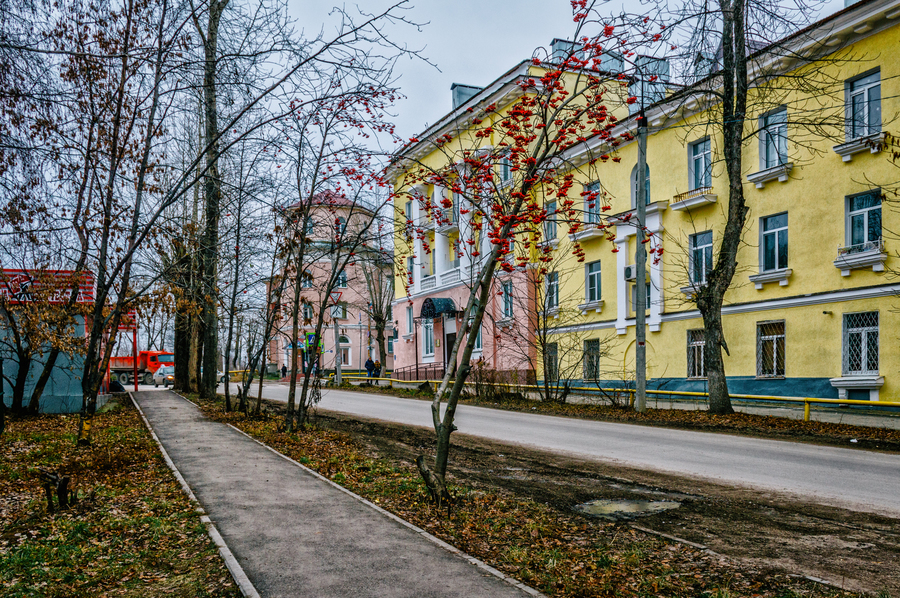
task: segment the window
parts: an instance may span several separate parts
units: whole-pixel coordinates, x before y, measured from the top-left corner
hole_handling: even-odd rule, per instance
[[[854,375],[877,374],[879,369],[879,334],[878,330],[879,318],[878,312],[864,312],[860,313],[843,314],[843,334],[842,369],[843,375]]]
[[[880,83],[880,72],[875,72],[848,82],[847,87],[848,103],[847,101],[848,137],[852,139],[877,133],[881,131],[881,106]]]
[[[406,310],[406,314],[407,332],[411,334],[414,332],[414,314],[412,306],[407,306]]]
[[[687,378],[706,378],[705,363],[705,331],[702,329],[687,330],[688,338],[687,337],[688,346],[687,363],[688,365]]]
[[[312,304],[308,303],[303,303],[302,307],[302,311],[303,317],[305,321],[311,321],[314,316],[314,312]]]
[[[434,328],[433,319],[428,318],[428,319],[423,320],[423,356],[433,356],[435,348],[434,345]]]
[[[601,210],[600,199],[600,182],[595,182],[585,186],[584,195],[584,221],[588,224],[596,224],[600,223],[600,214]]]
[[[482,351],[483,347],[482,326],[479,326],[475,340],[475,345],[474,343],[473,351]]]
[[[315,221],[311,216],[307,215],[305,222],[305,236],[311,236],[314,234],[315,226]]]
[[[760,117],[760,156],[762,169],[774,168],[787,162],[787,108],[780,108]]]
[[[583,380],[595,380],[599,378],[600,343],[599,339],[590,339],[584,341],[583,367]]]
[[[881,213],[881,196],[879,191],[871,191],[864,194],[854,196],[847,198],[847,225],[849,248],[848,253],[855,253],[879,248],[882,236]]]
[[[394,351],[394,335],[387,337],[387,352],[393,355]]]
[[[511,165],[508,156],[504,156],[499,159],[498,166],[498,173],[501,185],[506,183],[510,181],[512,177]]]
[[[413,216],[413,202],[410,200],[405,203],[405,215],[407,222],[412,222]]]
[[[706,283],[707,279],[707,275],[711,270],[713,266],[712,257],[712,231],[703,232],[691,235],[690,240],[690,250],[691,254],[690,269],[690,279],[692,283]]]
[[[586,284],[587,296],[586,298],[588,303],[599,301],[601,298],[601,261],[596,261],[587,265],[586,270]]]
[[[408,256],[406,259],[406,267],[407,271],[408,281],[412,282],[414,275],[414,268],[415,262],[413,256]]]
[[[337,236],[342,236],[346,231],[346,219],[343,217],[337,217],[335,220],[335,232]]]
[[[338,339],[339,347],[339,361],[341,365],[350,365],[351,361],[350,359],[352,354],[349,337],[345,335],[339,335]]]
[[[785,373],[785,321],[763,322],[757,324],[757,377],[763,378],[770,377],[783,377]]]
[[[304,272],[301,277],[301,288],[313,288],[313,276],[307,272]]]
[[[545,207],[547,214],[544,224],[544,241],[556,240],[557,236],[556,209],[557,205],[555,201],[546,203]]]
[[[691,190],[699,189],[711,186],[711,146],[710,139],[708,138],[693,143],[689,146],[690,156],[689,173]]]
[[[645,311],[650,308],[651,298],[651,283],[647,281],[645,288],[646,288]],[[636,313],[637,309],[636,292],[637,286],[636,284],[631,286],[631,295],[632,311]]]
[[[783,213],[762,218],[762,237],[763,271],[771,271],[788,268],[788,213]]]
[[[513,317],[513,285],[512,281],[504,281],[502,284],[503,308],[503,317],[506,319]]]
[[[544,358],[544,374],[547,381],[552,382],[557,382],[559,377],[558,360],[558,343],[547,343]]]
[[[546,309],[549,310],[557,309],[559,305],[559,289],[558,272],[552,272],[547,274],[546,283]]]
[[[635,165],[631,172],[631,206],[635,207],[637,204],[638,188],[637,165]],[[646,192],[645,201],[645,205],[649,205],[651,202],[650,185],[650,172],[649,165],[645,165],[645,188]]]
[[[347,288],[347,276],[346,272],[342,270],[337,277],[336,288]]]
[[[331,314],[333,319],[347,319],[347,304],[342,302],[331,306]]]

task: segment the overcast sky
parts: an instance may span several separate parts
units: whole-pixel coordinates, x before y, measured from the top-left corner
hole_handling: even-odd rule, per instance
[[[451,110],[451,83],[485,86],[522,60],[529,59],[538,46],[548,47],[553,38],[572,38],[574,30],[570,0],[410,0],[411,9],[404,13],[412,21],[426,23],[419,32],[408,26],[395,28],[394,39],[412,49],[419,49],[437,68],[415,59],[402,59],[398,65],[399,86],[406,98],[395,106],[397,131],[403,140],[416,135]],[[334,29],[335,18],[329,15],[334,0],[290,0],[291,10],[310,36],[324,26],[326,34]],[[621,11],[623,3],[632,11],[641,10],[637,0],[613,0],[601,10],[612,13]],[[382,0],[361,0],[356,4],[366,13],[382,10],[394,2]],[[843,7],[843,0],[829,0],[822,12],[822,17]],[[355,4],[347,3],[349,11]]]

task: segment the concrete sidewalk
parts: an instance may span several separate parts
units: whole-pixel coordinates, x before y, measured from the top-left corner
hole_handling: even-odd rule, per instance
[[[208,420],[195,406],[169,390],[132,394],[173,462],[216,527],[261,597],[410,597],[517,597],[541,595],[503,580],[488,567],[447,548],[441,542],[278,455],[226,425]]]

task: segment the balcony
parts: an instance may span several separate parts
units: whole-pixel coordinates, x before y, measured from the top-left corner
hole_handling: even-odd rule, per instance
[[[437,277],[433,275],[422,277],[420,285],[421,290],[425,291],[426,290],[434,289],[437,285]]]
[[[874,272],[883,272],[885,268],[884,263],[887,257],[884,247],[883,239],[864,243],[839,247],[837,258],[833,261],[834,266],[840,270],[842,275],[846,277],[850,275],[851,270],[871,267]]]
[[[886,133],[881,132],[870,135],[859,137],[833,147],[833,151],[842,157],[843,162],[850,162],[855,154],[869,150],[872,154],[879,153],[885,147]]]
[[[459,215],[453,207],[449,208],[441,209],[441,215],[440,222],[437,226],[437,231],[443,233],[450,233],[458,231]]]
[[[789,179],[789,175],[794,166],[793,163],[786,163],[758,171],[758,172],[747,175],[747,179],[751,182],[755,184],[756,188],[760,189],[764,188],[766,182],[777,180],[780,182],[787,182]]]
[[[582,224],[581,228],[578,232],[569,235],[570,240],[575,241],[582,241],[604,237],[607,235],[605,228],[601,228],[601,223],[586,222]]]
[[[672,203],[668,206],[673,210],[677,211],[684,210],[689,210],[693,208],[716,203],[717,199],[717,195],[712,193],[712,187],[702,187],[673,196]]]
[[[749,280],[754,283],[756,290],[762,290],[766,283],[774,282],[778,282],[780,286],[788,286],[789,280],[792,274],[792,269],[786,268],[779,269],[762,272],[756,275],[749,276]]]
[[[459,281],[460,279],[460,269],[456,267],[452,269],[447,271],[440,274],[440,286],[446,286]]]

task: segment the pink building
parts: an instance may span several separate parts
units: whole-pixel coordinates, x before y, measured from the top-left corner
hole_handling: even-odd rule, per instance
[[[343,372],[365,371],[366,360],[382,361],[382,375],[393,368],[394,331],[391,307],[393,276],[391,251],[379,248],[376,216],[369,210],[329,192],[318,195],[309,211],[310,217],[305,225],[307,239],[300,292],[299,349],[302,368],[307,359],[323,299],[329,298],[320,345],[322,349],[318,364],[321,371],[333,371],[338,357]],[[269,343],[270,362],[290,367],[292,347],[292,320],[290,315],[294,300],[296,273],[287,271],[289,281],[283,292],[281,303],[282,318],[276,322],[276,331]],[[334,260],[341,262],[358,237],[362,242],[341,272],[337,273],[337,284],[329,294],[328,282],[335,268]],[[381,359],[377,345],[375,321],[379,316],[386,319],[385,338],[386,359]],[[338,302],[332,305],[331,297],[340,294]],[[302,214],[301,210],[294,209],[294,214]]]

